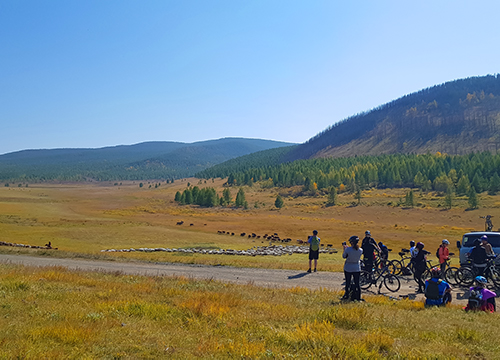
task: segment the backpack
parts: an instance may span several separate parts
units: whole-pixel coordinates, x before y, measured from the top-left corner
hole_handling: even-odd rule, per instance
[[[480,288],[479,290],[474,288],[470,292],[468,302],[468,308],[471,309],[477,309],[481,308],[482,300],[482,294]]]
[[[320,242],[317,236],[312,236],[310,246],[311,250],[316,251],[320,250],[319,249],[319,244]]]
[[[427,284],[427,288],[425,290],[425,297],[428,299],[433,300],[437,300],[441,299],[441,297],[439,293],[439,284],[440,284],[442,280],[440,278],[437,282],[432,280],[429,280]]]
[[[440,254],[439,254],[441,246],[437,248],[439,249],[436,250],[436,256],[439,260],[440,257]]]

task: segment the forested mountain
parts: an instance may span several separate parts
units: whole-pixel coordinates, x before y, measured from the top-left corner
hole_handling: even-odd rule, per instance
[[[226,161],[195,174],[196,177],[201,178],[214,178],[218,177],[223,178],[228,177],[230,174],[238,172],[244,172],[249,169],[274,166],[283,163],[288,153],[298,145],[290,146],[270,149],[257,152],[246,155]]]
[[[372,155],[402,153],[428,153],[467,154],[472,152],[489,151],[497,152],[500,147],[500,74],[452,81],[413,93],[388,103],[370,111],[353,116],[333,125],[290,152],[287,157],[287,161],[321,157],[345,157],[357,155]]]
[[[60,181],[115,180],[174,179],[191,176],[200,171],[212,166],[233,158],[259,151],[292,145],[289,143],[258,139],[234,138],[219,139],[192,143],[170,142],[148,142],[127,146],[119,146],[94,149],[63,149],[41,150],[27,150],[0,155],[0,181],[32,182],[56,180]]]
[[[302,186],[305,193],[310,194],[319,191],[330,191],[332,187],[344,191],[351,191],[373,187],[382,188],[407,187],[444,192],[449,190],[460,195],[467,194],[472,188],[478,192],[487,190],[491,193],[500,192],[500,154],[493,154],[489,151],[467,155],[425,154],[397,154],[373,156],[363,156],[344,158],[322,158],[302,160],[271,166],[265,166],[249,168],[244,171],[235,171],[229,174],[227,184],[232,185],[251,185],[259,180],[264,187],[281,187]]]

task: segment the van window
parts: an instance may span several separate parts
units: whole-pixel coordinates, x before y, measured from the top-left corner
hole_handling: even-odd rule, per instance
[[[472,234],[470,235],[464,235],[462,243],[464,247],[474,247],[474,242],[476,239],[480,239],[483,234]],[[500,234],[489,234],[488,237],[488,241],[491,245],[491,246],[495,248],[499,248],[500,246]]]

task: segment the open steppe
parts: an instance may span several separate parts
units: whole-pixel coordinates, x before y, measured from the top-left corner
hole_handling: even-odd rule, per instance
[[[168,248],[246,249],[270,244],[268,240],[238,236],[242,232],[260,235],[278,233],[282,238],[303,239],[315,228],[325,243],[337,248],[351,235],[361,236],[366,229],[396,252],[411,240],[423,241],[432,254],[442,238],[450,239],[453,251],[463,232],[483,229],[482,215],[498,216],[497,198],[482,194],[480,209],[466,211],[466,199],[456,199],[451,210],[443,210],[444,199],[434,194],[416,194],[417,207],[408,209],[397,205],[407,189],[365,191],[358,206],[352,194],[339,194],[339,206],[325,207],[325,196],[307,197],[286,196],[298,189],[281,190],[286,205],[280,210],[274,208],[277,190],[244,187],[249,208],[202,208],[178,205],[173,201],[175,192],[184,190],[188,184],[215,187],[221,194],[223,180],[203,181],[187,179],[170,184],[150,182],[139,188],[139,182],[76,184],[35,184],[0,188],[0,241],[42,246],[50,241],[55,250],[0,246],[0,252],[7,255],[30,255],[27,262],[35,256],[53,266],[40,267],[0,264],[0,336],[1,358],[101,358],[118,359],[155,358],[307,358],[377,359],[381,358],[436,359],[459,358],[495,359],[500,352],[500,344],[494,335],[498,321],[497,314],[465,313],[457,302],[446,308],[424,309],[422,301],[395,300],[365,291],[363,303],[339,303],[340,272],[343,263],[340,253],[321,254],[317,274],[303,277],[307,264],[307,255],[259,256],[206,255],[178,252],[100,252],[105,249]],[[198,280],[182,268],[169,273],[175,266],[158,270],[165,262],[206,265],[229,265],[235,267],[209,267],[227,278]],[[89,259],[88,268],[68,269],[51,258]],[[271,283],[264,270],[273,273],[272,269],[291,269],[279,272],[284,283],[297,284],[287,288]],[[88,271],[98,264],[105,259],[105,264],[116,264],[115,270]],[[249,280],[247,266],[263,273],[260,281]],[[146,269],[143,276],[133,272],[134,267]],[[322,287],[321,278],[335,285]],[[232,188],[233,199],[238,191]]]
[[[360,206],[350,193],[339,194],[337,206],[325,206],[326,196],[305,197],[293,196],[294,190],[262,189],[258,186],[244,187],[248,208],[200,208],[196,206],[181,206],[174,202],[174,194],[190,185],[215,187],[221,195],[223,180],[184,179],[170,184],[150,182],[139,188],[139,182],[72,184],[31,184],[27,187],[8,186],[0,188],[0,241],[33,245],[44,245],[50,241],[57,251],[50,251],[0,247],[1,252],[8,253],[43,254],[47,256],[104,258],[125,260],[134,259],[157,262],[171,262],[292,269],[304,269],[307,265],[307,256],[299,254],[276,257],[254,257],[155,252],[101,253],[103,249],[166,248],[249,249],[253,247],[269,245],[269,240],[239,235],[254,233],[258,236],[277,233],[282,238],[292,238],[291,244],[297,244],[298,239],[304,240],[316,228],[324,244],[337,248],[352,235],[362,236],[365,230],[370,230],[377,241],[382,241],[393,249],[392,257],[398,257],[397,252],[412,240],[423,242],[432,254],[442,239],[447,238],[451,243],[451,251],[457,252],[456,243],[464,232],[483,229],[484,223],[480,216],[493,215],[493,224],[500,216],[500,197],[481,194],[479,209],[467,211],[467,199],[455,198],[453,209],[443,209],[444,198],[433,193],[415,193],[416,206],[412,208],[397,206],[408,189],[363,190]],[[343,262],[340,254],[322,254],[319,263],[319,271],[341,271]],[[278,190],[284,197],[284,208],[277,210],[274,203]],[[233,201],[238,189],[231,189]],[[175,225],[182,220],[183,225]]]

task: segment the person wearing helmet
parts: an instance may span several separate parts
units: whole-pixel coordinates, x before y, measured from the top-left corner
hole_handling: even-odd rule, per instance
[[[314,259],[314,272],[318,271],[317,270],[317,263],[319,256],[320,238],[316,235],[318,235],[318,231],[317,230],[313,230],[313,235],[308,237],[308,243],[310,244],[309,253],[309,268],[306,272],[311,273],[311,268],[312,262]]]
[[[425,245],[421,242],[418,242],[416,245],[418,252],[415,258],[414,267],[415,267],[414,278],[418,285],[417,293],[424,293],[425,285],[422,279],[422,275],[426,268],[426,260],[427,262],[426,254],[427,252],[423,250]]]
[[[431,269],[432,278],[425,281],[425,298],[426,296],[425,305],[428,306],[445,306],[446,304],[451,302],[451,288],[449,284],[445,281],[441,279],[441,269],[437,267]]]
[[[469,311],[477,311],[479,310],[487,312],[496,312],[496,300],[495,302],[496,293],[486,288],[487,283],[488,283],[486,278],[482,276],[477,276],[474,282],[474,286],[470,288],[468,303],[464,310]]]
[[[481,244],[481,240],[477,238],[474,242],[474,246],[470,252],[469,252],[468,256],[472,263],[474,270],[477,275],[483,275],[485,269],[487,265],[488,255],[485,248]]]
[[[362,241],[363,257],[364,270],[369,271],[373,271],[374,253],[375,251],[380,252],[380,249],[377,244],[375,240],[371,236],[371,234],[369,230],[365,231],[365,236]]]
[[[386,245],[385,245],[380,241],[378,244],[379,250],[380,248],[379,254],[381,262],[381,266],[384,268],[388,259],[389,254],[389,250]]]
[[[480,240],[481,240],[481,246],[484,247],[488,256],[494,256],[495,254],[492,248],[491,244],[489,244],[487,235],[483,235]]]
[[[443,276],[446,269],[446,263],[448,259],[449,261],[449,250],[448,248],[449,242],[447,239],[443,239],[441,244],[439,248],[438,249],[437,253],[439,260],[441,272]]]
[[[413,241],[410,241],[410,255],[412,259],[413,261],[413,259],[416,255],[418,253],[418,249],[416,249],[416,245],[415,241],[411,240]]]
[[[361,290],[359,280],[360,280],[361,268],[360,260],[363,253],[363,249],[359,247],[359,238],[356,236],[352,236],[349,239],[350,247],[344,241],[343,245],[343,252],[342,256],[345,260],[344,268],[345,282],[345,293],[341,300],[361,301]]]

